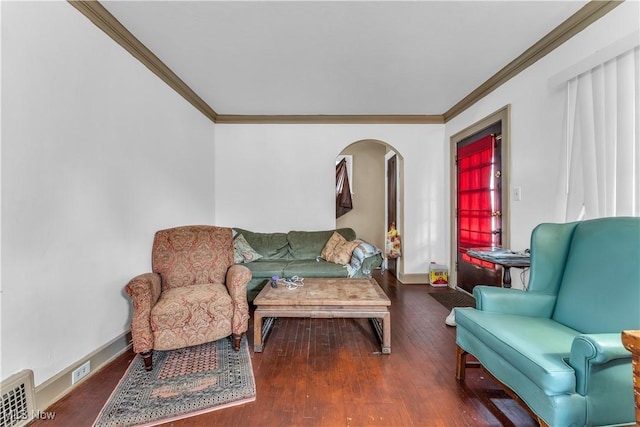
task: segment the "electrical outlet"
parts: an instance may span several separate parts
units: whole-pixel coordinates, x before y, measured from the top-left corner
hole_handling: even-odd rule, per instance
[[[90,370],[90,361],[86,361],[86,362],[72,372],[72,384],[74,384],[84,377],[89,374]]]

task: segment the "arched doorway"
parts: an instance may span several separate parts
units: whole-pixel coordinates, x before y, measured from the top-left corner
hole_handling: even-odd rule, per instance
[[[353,142],[345,147],[338,156],[351,156],[352,163],[350,181],[352,189],[353,210],[336,219],[336,228],[345,227],[352,227],[358,236],[384,250],[386,233],[389,223],[389,206],[388,202],[389,184],[387,165],[390,158],[395,156],[397,168],[396,173],[396,178],[392,183],[395,187],[396,201],[394,206],[396,226],[401,236],[403,229],[403,162],[402,157],[393,146],[383,141],[370,139]],[[402,257],[395,261],[394,275],[402,272]]]

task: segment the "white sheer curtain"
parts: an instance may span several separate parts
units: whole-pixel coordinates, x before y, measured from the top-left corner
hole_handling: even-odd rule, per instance
[[[570,80],[567,89],[567,177],[565,221],[611,216],[640,216],[640,46]]]

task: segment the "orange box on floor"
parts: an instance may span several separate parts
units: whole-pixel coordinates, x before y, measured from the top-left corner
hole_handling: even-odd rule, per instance
[[[431,262],[429,270],[429,274],[430,284],[435,287],[444,287],[448,286],[448,271],[446,266],[440,265]]]

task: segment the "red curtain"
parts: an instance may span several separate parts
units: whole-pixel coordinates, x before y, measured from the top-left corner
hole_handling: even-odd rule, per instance
[[[496,191],[494,182],[495,170],[494,159],[495,135],[489,135],[458,149],[458,231],[459,245],[458,249],[462,254],[462,259],[468,262],[493,267],[493,264],[471,258],[466,255],[467,250],[471,248],[495,246],[498,242],[499,236],[493,233],[494,227],[494,218],[492,214],[496,208]]]

